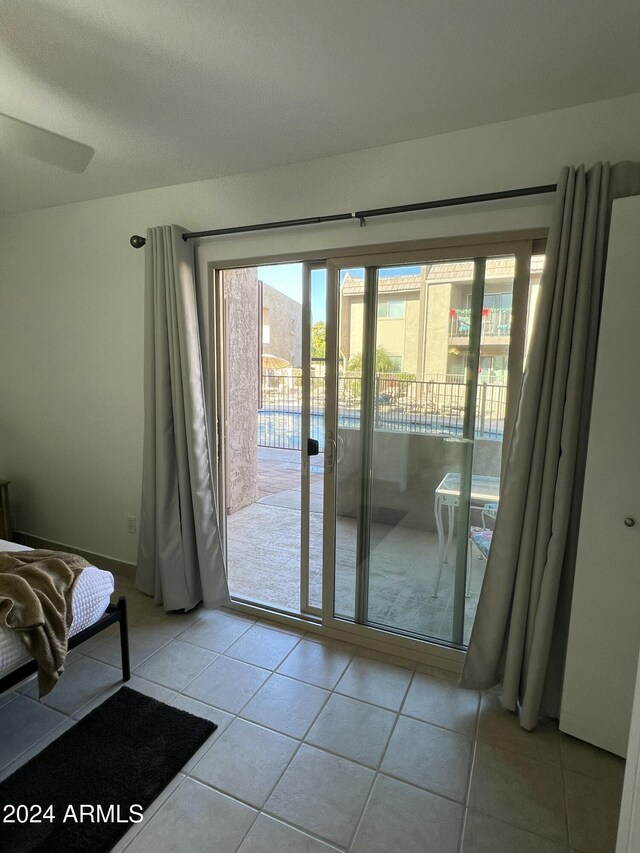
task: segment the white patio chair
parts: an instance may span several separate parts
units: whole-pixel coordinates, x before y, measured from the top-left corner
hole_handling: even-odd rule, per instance
[[[468,552],[467,573],[465,597],[470,597],[470,588],[473,559],[473,551],[474,545],[480,557],[486,562],[490,550],[493,533],[493,527],[488,527],[487,520],[490,519],[495,520],[497,515],[498,503],[486,503],[481,510],[482,527],[471,526],[468,544]]]

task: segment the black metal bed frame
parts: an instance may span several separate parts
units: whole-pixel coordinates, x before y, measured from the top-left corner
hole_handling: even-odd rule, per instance
[[[116,604],[109,604],[105,612],[101,618],[91,625],[69,638],[67,648],[72,649],[113,624],[119,623],[119,627],[123,681],[130,681],[130,665],[126,597],[120,597]],[[11,671],[6,675],[0,678],[0,694],[14,687],[31,675],[37,672],[37,663],[34,659]]]

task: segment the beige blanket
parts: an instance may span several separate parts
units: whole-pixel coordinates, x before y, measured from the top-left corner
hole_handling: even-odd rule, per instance
[[[27,649],[38,664],[38,682],[40,697],[46,695],[55,685],[64,668],[69,632],[73,617],[72,610],[72,596],[74,585],[81,572],[89,563],[78,555],[46,550],[0,552],[0,625],[18,632]]]

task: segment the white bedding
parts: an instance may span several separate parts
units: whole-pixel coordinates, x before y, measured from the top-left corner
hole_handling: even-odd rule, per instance
[[[70,637],[97,621],[105,611],[114,590],[114,579],[112,573],[90,566],[82,570],[75,586],[73,594],[73,620],[70,631]],[[0,674],[5,674],[30,660],[30,656],[15,631],[0,627]],[[0,539],[0,551],[15,551],[30,550],[25,546]]]

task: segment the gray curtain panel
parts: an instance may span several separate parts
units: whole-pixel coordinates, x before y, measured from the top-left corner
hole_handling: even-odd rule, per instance
[[[541,716],[558,716],[567,639],[585,461],[608,230],[612,199],[640,193],[640,164],[622,163],[613,166],[598,164],[586,172],[584,167],[563,169],[559,179],[554,212],[548,240],[534,332],[523,379],[501,489],[501,500],[482,588],[460,685],[484,690],[502,682],[502,705],[511,711],[519,710],[521,727],[532,730]]]
[[[139,588],[167,610],[191,609],[201,601],[209,608],[230,602],[223,561],[212,470],[211,439],[207,414],[207,394],[203,379],[203,363],[209,363],[208,353],[203,353],[200,328],[207,318],[199,317],[192,244],[182,240],[183,227],[161,226],[148,230],[145,251],[145,414],[142,501],[136,582]]]

